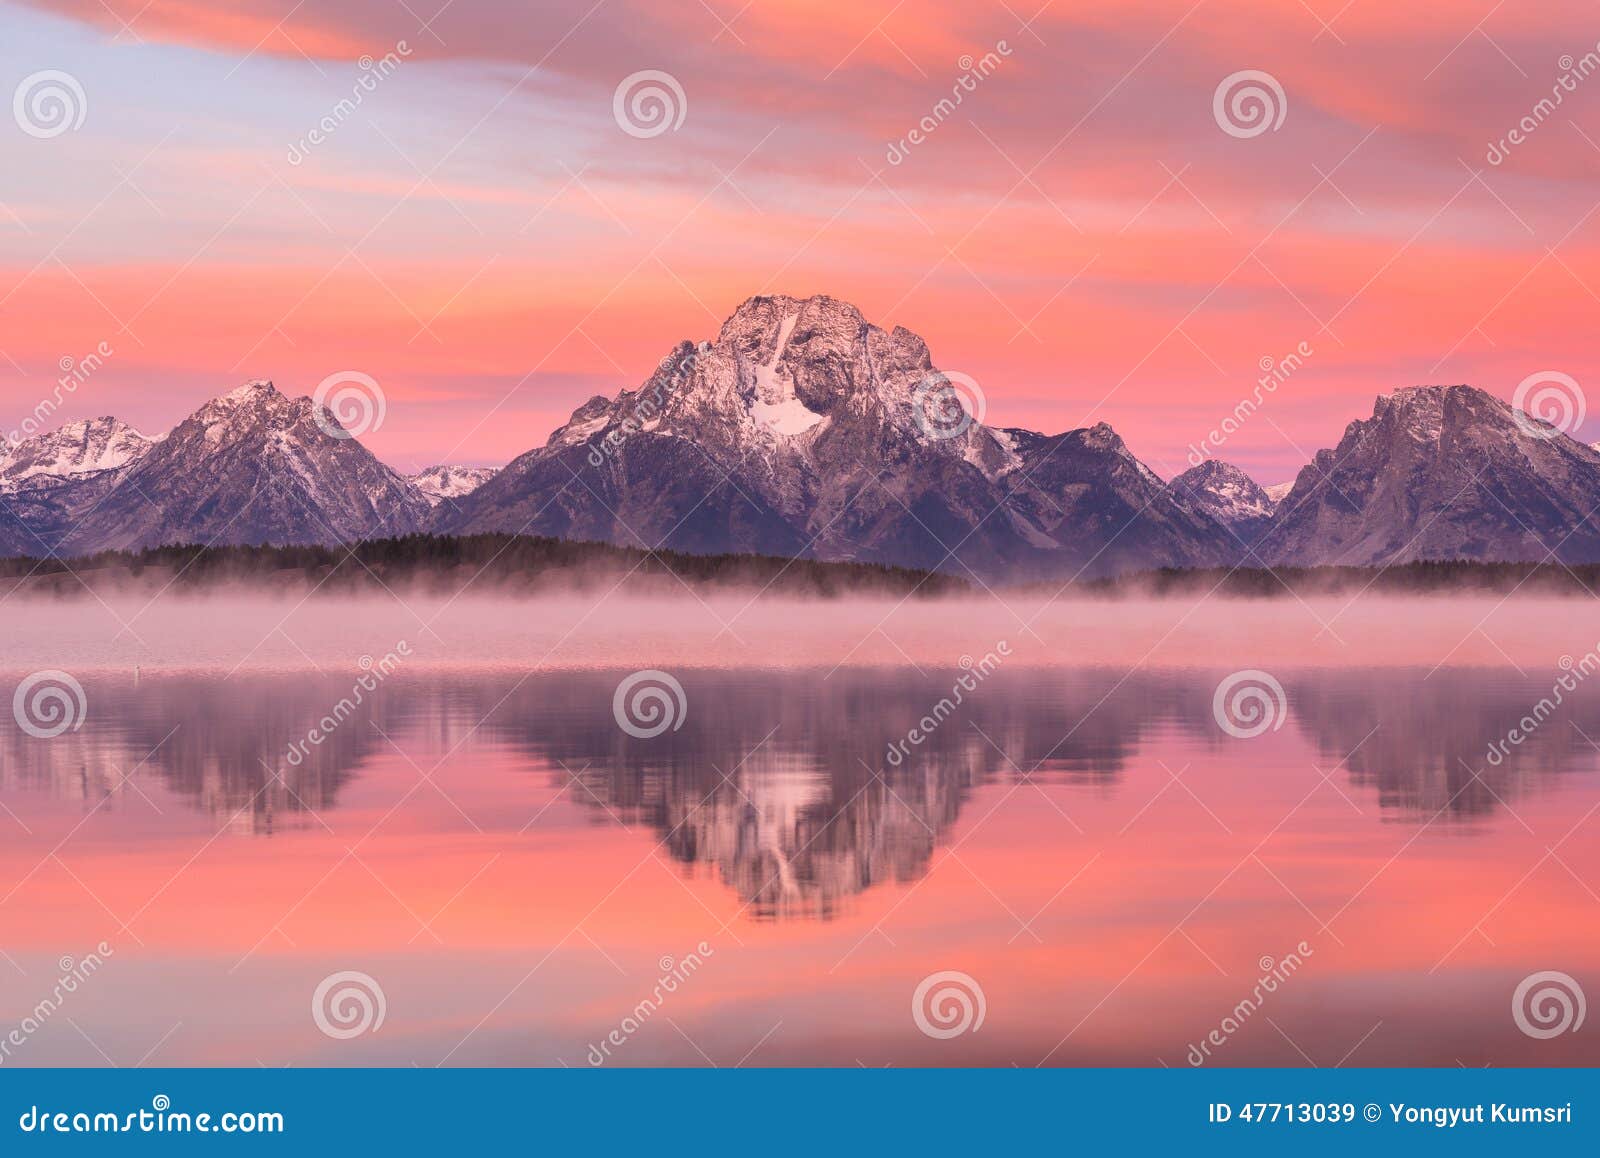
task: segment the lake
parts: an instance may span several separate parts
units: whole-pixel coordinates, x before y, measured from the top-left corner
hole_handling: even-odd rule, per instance
[[[1600,978],[1600,696],[1581,682],[1550,713],[1524,721],[1566,669],[1559,664],[1293,663],[1287,644],[1115,663],[1059,645],[1044,664],[1038,638],[918,623],[922,643],[860,649],[847,663],[819,663],[815,636],[837,630],[823,609],[805,643],[746,664],[704,663],[633,633],[634,663],[518,664],[527,632],[560,633],[548,622],[479,627],[493,663],[348,640],[289,650],[264,624],[266,663],[223,665],[174,621],[122,636],[121,651],[72,652],[71,632],[20,624],[3,690],[15,692],[47,656],[26,649],[49,634],[76,688],[33,683],[0,749],[0,1034],[21,1025],[0,1065],[155,1065],[1567,1065],[1600,1063],[1600,1039],[1577,1005]],[[1080,612],[1104,630],[1108,608]]]

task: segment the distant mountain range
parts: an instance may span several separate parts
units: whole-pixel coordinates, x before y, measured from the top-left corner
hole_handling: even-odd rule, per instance
[[[985,425],[960,398],[964,378],[935,369],[925,341],[904,328],[882,331],[841,300],[776,296],[746,300],[710,342],[680,344],[639,389],[589,399],[547,441],[498,470],[444,465],[406,477],[382,463],[309,398],[290,398],[259,380],[210,400],[164,436],[148,437],[111,417],[78,422],[22,442],[0,455],[0,555],[78,554],[170,544],[330,544],[423,531],[445,534],[516,533],[700,553],[754,553],[937,569],[984,581],[1089,578],[1160,567],[1380,565],[1430,559],[1600,562],[1600,453],[1472,386],[1419,386],[1378,397],[1371,418],[1350,423],[1336,447],[1319,451],[1290,486],[1264,489],[1233,465],[1209,460],[1167,482],[1137,459],[1107,423],[1054,435]]]

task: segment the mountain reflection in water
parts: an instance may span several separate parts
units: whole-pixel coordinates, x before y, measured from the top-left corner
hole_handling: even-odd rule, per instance
[[[1113,789],[1148,736],[1169,731],[1196,745],[1252,760],[1258,749],[1223,732],[1212,717],[1212,694],[1222,673],[999,670],[896,764],[885,758],[951,689],[950,676],[901,669],[794,672],[701,670],[680,673],[689,706],[680,728],[648,740],[627,736],[613,717],[612,694],[626,672],[403,675],[390,680],[329,730],[324,719],[350,687],[349,680],[298,676],[85,678],[91,708],[82,728],[45,742],[13,730],[4,741],[0,790],[44,790],[111,812],[151,774],[173,795],[241,831],[264,835],[302,828],[336,812],[366,763],[385,750],[401,753],[423,773],[492,745],[518,755],[523,773],[549,777],[599,824],[644,825],[667,854],[692,871],[712,873],[739,898],[745,916],[768,919],[833,916],[854,897],[887,882],[909,883],[922,876],[977,787],[1067,785],[1092,793]],[[1600,701],[1575,697],[1494,765],[1485,755],[1549,688],[1499,671],[1316,671],[1285,677],[1289,725],[1308,747],[1307,758],[1345,794],[1376,797],[1375,818],[1493,823],[1545,779],[1595,763],[1589,736],[1600,736]],[[321,743],[304,743],[319,726],[327,732]]]

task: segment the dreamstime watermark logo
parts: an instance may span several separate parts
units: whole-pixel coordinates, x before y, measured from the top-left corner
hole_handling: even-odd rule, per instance
[[[965,673],[953,685],[949,696],[941,698],[919,722],[908,731],[904,739],[891,743],[887,749],[886,760],[892,766],[898,767],[910,753],[911,749],[924,743],[964,701],[964,692],[974,691],[982,681],[992,674],[1011,653],[1008,641],[1000,640],[993,651],[988,652],[978,661],[965,654],[958,661]]]
[[[61,407],[67,396],[72,394],[101,368],[114,351],[109,342],[101,341],[93,350],[80,358],[62,356],[57,364],[61,373],[49,397],[40,400],[18,427],[7,432],[6,441],[12,448],[39,432],[53,414]]]
[[[13,712],[16,723],[28,735],[41,739],[50,739],[80,728],[86,716],[87,702],[84,689],[74,677],[65,671],[50,669],[35,672],[27,676],[16,688],[13,698]]]
[[[362,655],[357,662],[363,673],[352,686],[350,694],[341,698],[321,720],[308,731],[305,737],[290,744],[285,757],[290,766],[299,766],[314,747],[321,746],[365,701],[366,694],[374,691],[412,654],[409,642],[403,639],[398,641],[395,647],[375,661],[371,655]]]
[[[1557,63],[1562,73],[1551,87],[1551,96],[1540,98],[1505,136],[1488,144],[1486,159],[1491,165],[1498,166],[1508,158],[1513,148],[1523,143],[1552,115],[1568,94],[1574,93],[1581,82],[1600,70],[1600,43],[1595,48],[1576,59],[1570,54],[1562,54]]]
[[[41,139],[53,138],[82,127],[87,113],[87,97],[82,85],[73,75],[64,71],[51,69],[32,73],[21,81],[14,92],[13,111],[15,122],[28,135]]]
[[[891,165],[900,165],[909,155],[911,150],[925,141],[948,119],[952,116],[968,94],[977,90],[978,84],[992,74],[1013,51],[1004,39],[996,42],[995,48],[976,59],[970,54],[963,54],[957,62],[961,72],[953,85],[949,96],[941,97],[905,136],[888,144],[885,160]]]
[[[344,1040],[375,1032],[381,1028],[387,1012],[387,1002],[383,989],[374,978],[362,971],[338,971],[324,978],[315,989],[311,1003],[312,1018],[320,1031],[330,1038]]]
[[[155,1134],[163,1136],[198,1134],[284,1134],[286,1127],[283,1113],[274,1111],[230,1111],[218,1113],[172,1110],[172,1100],[167,1094],[156,1094],[150,1101],[150,1108],[123,1112],[97,1108],[93,1110],[56,1111],[33,1104],[18,1117],[18,1129],[26,1134],[109,1135]]]
[[[323,432],[333,437],[344,439],[355,438],[378,429],[386,416],[386,398],[377,381],[370,376],[354,370],[344,370],[328,376],[316,388],[313,394],[315,422]]]
[[[613,98],[613,115],[618,126],[631,136],[642,139],[653,138],[682,127],[687,111],[687,97],[681,84],[674,76],[661,70],[648,69],[634,72],[623,79],[616,88]]]
[[[1230,735],[1242,739],[1256,738],[1269,730],[1279,730],[1287,718],[1287,698],[1281,683],[1269,673],[1254,668],[1231,673],[1218,684],[1213,697],[1213,715],[1219,726]]]
[[[1518,1028],[1527,1036],[1538,1039],[1549,1039],[1568,1032],[1577,1032],[1582,1026],[1586,1016],[1586,1002],[1584,992],[1576,979],[1560,971],[1543,971],[1529,975],[1518,984],[1512,998],[1512,1016]]]
[[[357,62],[360,72],[352,86],[351,95],[340,100],[306,134],[290,144],[286,158],[290,165],[297,166],[303,163],[313,148],[323,143],[354,114],[368,95],[375,91],[380,83],[398,69],[403,60],[411,55],[412,51],[404,39],[396,43],[395,49],[376,59],[370,55],[362,55]]]
[[[686,718],[687,698],[681,683],[669,673],[652,668],[631,673],[620,682],[613,696],[613,713],[619,727],[628,735],[638,739],[649,739],[681,728]]]
[[[1530,375],[1519,383],[1512,395],[1513,416],[1516,424],[1523,433],[1538,439],[1550,439],[1562,434],[1572,435],[1583,422],[1586,411],[1586,400],[1582,388],[1570,375],[1555,370],[1543,370]]]
[[[935,370],[926,375],[911,392],[912,418],[927,437],[936,441],[958,437],[976,423],[981,424],[986,413],[986,397],[977,382],[968,375],[959,372]]]
[[[658,365],[658,372],[634,400],[627,416],[588,449],[588,461],[591,466],[598,467],[614,454],[627,439],[663,413],[668,399],[694,372],[702,349],[691,347],[688,351],[677,350],[663,358]]]
[[[597,1067],[603,1065],[611,1056],[613,1050],[622,1046],[662,1007],[667,997],[674,993],[696,973],[715,952],[706,941],[701,941],[693,950],[676,960],[668,954],[657,962],[660,973],[651,993],[638,1002],[626,1016],[596,1044],[591,1044],[587,1056],[590,1066]]]
[[[1287,99],[1284,89],[1275,77],[1261,70],[1247,69],[1234,72],[1220,82],[1213,95],[1213,116],[1218,125],[1226,134],[1243,139],[1257,137],[1270,130],[1275,132],[1283,124],[1287,111]]]
[[[93,950],[77,960],[70,956],[63,956],[57,963],[59,973],[52,992],[41,1000],[0,1038],[0,1065],[10,1059],[13,1050],[20,1048],[64,1005],[66,997],[74,993],[105,964],[105,959],[111,957],[114,951],[107,942],[101,941]]]
[[[1524,743],[1564,702],[1566,693],[1574,692],[1580,683],[1600,669],[1600,642],[1575,662],[1571,656],[1562,656],[1558,662],[1563,674],[1557,677],[1549,694],[1540,698],[1500,740],[1491,743],[1486,753],[1486,759],[1489,764],[1497,767],[1502,764],[1512,749]]]
[[[942,971],[928,975],[916,986],[911,999],[912,1018],[918,1029],[929,1038],[948,1039],[981,1029],[986,1015],[986,998],[981,986],[973,977],[961,971]]]
[[[1261,373],[1250,396],[1241,399],[1216,428],[1211,430],[1197,443],[1191,443],[1188,449],[1188,461],[1191,466],[1199,466],[1226,442],[1264,403],[1268,395],[1273,394],[1301,368],[1314,351],[1309,342],[1301,341],[1292,352],[1280,358],[1264,355],[1257,361]]]
[[[1260,974],[1253,990],[1234,1006],[1227,1015],[1197,1043],[1190,1043],[1187,1060],[1192,1067],[1199,1067],[1255,1014],[1264,1006],[1267,997],[1274,993],[1296,973],[1313,954],[1313,949],[1303,939],[1288,953],[1276,960],[1269,955],[1262,956],[1258,962]]]

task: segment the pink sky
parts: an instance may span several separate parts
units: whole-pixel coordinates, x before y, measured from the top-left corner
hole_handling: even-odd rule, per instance
[[[115,352],[65,403],[56,421],[110,412],[156,430],[245,378],[268,377],[295,394],[346,368],[377,378],[389,400],[385,424],[364,441],[402,470],[441,460],[498,463],[538,444],[583,398],[637,385],[677,340],[707,338],[747,295],[828,293],[856,303],[871,321],[922,333],[940,366],[973,376],[987,395],[989,422],[1055,431],[1107,420],[1164,475],[1253,388],[1260,362],[1308,345],[1306,364],[1220,452],[1269,483],[1284,478],[1393,387],[1469,381],[1507,398],[1521,379],[1545,369],[1599,382],[1592,338],[1600,311],[1600,76],[1577,77],[1600,35],[1592,4],[1440,0],[1421,12],[1368,0],[1081,3],[817,3],[716,0],[663,7],[632,0],[559,0],[517,13],[489,0],[338,0],[285,10],[282,0],[51,0],[6,8],[5,91],[45,68],[70,72],[86,96],[82,127],[43,140],[8,122],[0,206],[0,396],[10,429],[52,390],[60,363],[107,343]],[[612,95],[625,76],[647,68],[671,73],[686,95],[682,126],[652,138],[629,136],[613,118]],[[1243,68],[1269,72],[1286,94],[1283,124],[1251,138],[1224,133],[1211,108],[1218,82]],[[400,61],[298,164],[290,151],[357,86],[361,56]],[[997,62],[901,164],[886,155],[986,53]],[[1486,152],[1529,114],[1543,122],[1498,165]],[[1556,89],[1563,101],[1546,115],[1533,108]]]

